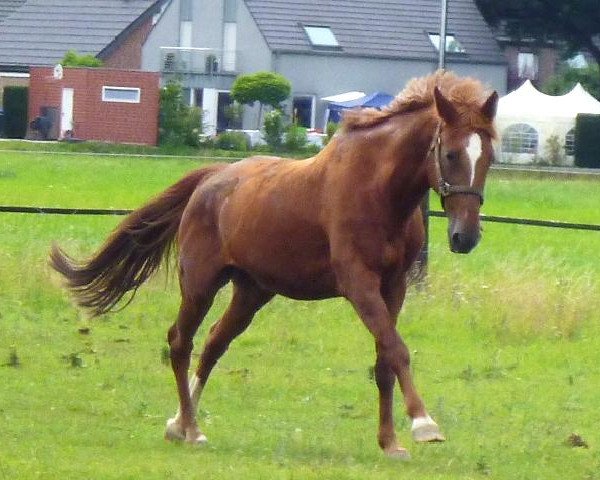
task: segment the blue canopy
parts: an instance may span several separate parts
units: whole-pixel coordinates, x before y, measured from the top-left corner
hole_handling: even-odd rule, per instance
[[[369,107],[381,109],[390,103],[395,97],[383,92],[376,92],[357,99],[344,102],[333,102],[328,105],[329,113],[329,121],[339,122],[341,118],[341,112],[346,109],[353,108],[365,108]]]

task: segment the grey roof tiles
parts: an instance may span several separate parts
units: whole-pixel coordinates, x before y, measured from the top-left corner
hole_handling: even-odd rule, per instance
[[[441,9],[441,0],[300,0],[296,1],[276,0],[245,0],[246,5],[272,50],[307,52],[313,51],[301,24],[330,26],[341,47],[339,54],[415,59],[433,59],[437,57],[437,51],[429,40],[428,32],[439,32]],[[465,49],[465,54],[453,54],[451,58],[480,62],[506,63],[490,29],[479,12],[473,0],[449,0],[447,33],[455,35]]]
[[[29,0],[20,2],[0,0],[0,12],[11,7],[10,4],[21,3],[22,5],[3,19],[0,14],[0,65],[51,65],[59,61],[69,49],[74,49],[80,54],[89,54],[96,55],[115,40],[117,36],[145,12],[157,2],[155,0]]]

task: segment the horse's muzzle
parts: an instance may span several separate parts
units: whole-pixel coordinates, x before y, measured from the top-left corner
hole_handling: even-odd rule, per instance
[[[467,254],[467,253],[471,252],[478,243],[480,239],[479,233],[474,234],[459,232],[455,232],[450,235],[450,248],[453,253]]]
[[[478,219],[478,215],[470,215],[472,221],[468,221],[470,217],[455,218],[451,218],[448,227],[448,237],[450,249],[453,253],[457,253],[466,254],[472,251],[478,243],[481,237],[480,230],[480,225]]]

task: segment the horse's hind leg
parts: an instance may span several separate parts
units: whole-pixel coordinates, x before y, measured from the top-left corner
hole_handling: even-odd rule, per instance
[[[232,341],[247,328],[256,312],[273,297],[272,293],[267,292],[260,288],[255,282],[245,275],[240,273],[234,276],[233,280],[234,288],[232,300],[228,308],[221,319],[212,327],[200,357],[200,363],[196,373],[189,381],[189,394],[191,409],[194,417],[201,393],[213,368],[219,359],[225,352]],[[176,424],[177,420],[182,414],[181,409],[175,418],[170,421],[172,425]],[[199,442],[206,441],[206,437],[200,433]],[[174,435],[177,439],[177,429]]]
[[[199,326],[212,305],[215,294],[228,280],[219,256],[209,242],[196,242],[188,243],[184,242],[181,247],[180,258],[180,286],[182,299],[177,320],[168,332],[168,339],[170,350],[171,363],[176,382],[179,399],[179,410],[176,417],[168,421],[165,436],[168,439],[184,440],[191,443],[201,443],[207,440],[197,427],[188,382],[188,372],[193,344],[193,338]]]

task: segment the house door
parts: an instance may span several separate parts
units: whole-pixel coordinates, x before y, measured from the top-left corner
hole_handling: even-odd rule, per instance
[[[73,110],[74,88],[63,88],[62,91],[61,114],[60,133],[60,138],[69,137],[73,135]]]

